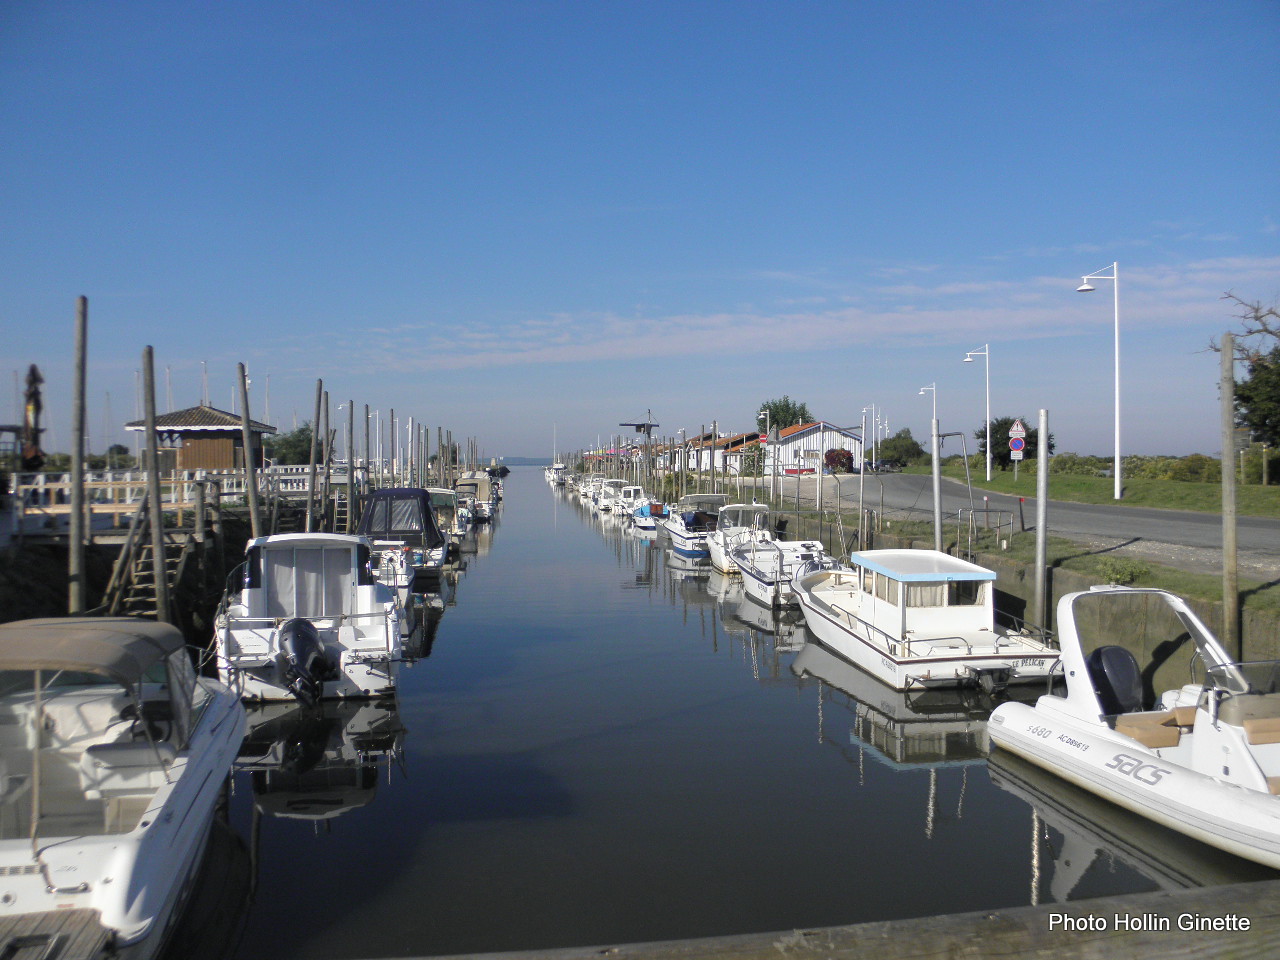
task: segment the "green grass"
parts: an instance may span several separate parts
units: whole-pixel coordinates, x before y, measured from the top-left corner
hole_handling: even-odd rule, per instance
[[[1049,495],[1051,499],[1084,503],[1101,504],[1115,503],[1121,506],[1140,506],[1221,514],[1221,484],[1145,479],[1123,480],[1123,499],[1114,501],[1114,482],[1108,478],[1051,473],[1049,479]],[[1264,517],[1280,517],[1280,485],[1237,485],[1237,510],[1240,515]],[[983,470],[972,473],[973,488],[1033,499],[1036,494],[1036,476],[1030,470],[1020,470],[1015,482],[1014,471],[993,471],[992,481],[987,484]],[[965,475],[963,465],[944,465],[942,472],[945,477],[963,482]],[[908,472],[926,474],[930,472],[928,465],[908,468]]]

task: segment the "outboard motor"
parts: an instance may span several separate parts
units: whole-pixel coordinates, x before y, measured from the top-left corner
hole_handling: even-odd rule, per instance
[[[1087,658],[1086,667],[1105,716],[1144,710],[1144,692],[1143,679],[1135,655],[1126,648],[1113,645],[1097,647]]]
[[[308,705],[315,705],[320,698],[323,680],[331,673],[331,666],[325,656],[323,644],[314,625],[305,619],[295,618],[283,622],[277,633],[277,663],[283,683],[299,701]]]

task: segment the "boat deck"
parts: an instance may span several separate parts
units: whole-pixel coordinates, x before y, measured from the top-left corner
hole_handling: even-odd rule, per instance
[[[109,932],[101,925],[98,911],[89,909],[67,909],[40,913],[24,914],[0,918],[0,957],[22,960],[55,956],[60,960],[90,960],[105,955]]]

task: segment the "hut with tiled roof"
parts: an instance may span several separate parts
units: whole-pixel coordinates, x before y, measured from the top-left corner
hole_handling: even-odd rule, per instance
[[[244,469],[243,433],[240,416],[206,405],[156,415],[156,430],[159,437],[162,458],[161,469],[192,470],[219,470]],[[263,467],[262,435],[276,433],[276,427],[250,419],[250,431],[255,435],[253,444],[256,467]],[[127,430],[145,431],[145,421],[137,420],[125,424]]]

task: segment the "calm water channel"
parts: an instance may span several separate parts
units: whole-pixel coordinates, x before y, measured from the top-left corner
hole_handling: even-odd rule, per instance
[[[809,641],[803,626],[756,607],[727,577],[677,566],[662,545],[641,540],[543,483],[541,468],[513,472],[499,519],[469,543],[464,566],[439,595],[426,598],[431,621],[421,658],[403,675],[397,709],[368,704],[308,717],[295,710],[255,714],[207,886],[223,892],[223,902],[196,906],[208,915],[199,943],[178,943],[174,950],[236,958],[369,958],[510,950],[745,933],[993,908],[1258,877],[1270,874],[1109,808],[1021,766],[987,764],[981,746],[986,707],[974,697],[934,694],[907,700]]]

